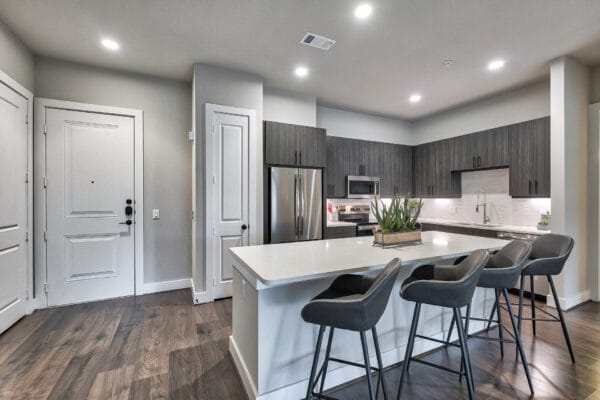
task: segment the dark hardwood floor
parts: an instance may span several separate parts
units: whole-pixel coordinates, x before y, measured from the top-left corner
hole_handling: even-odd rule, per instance
[[[178,291],[37,311],[21,320],[0,337],[0,399],[245,399],[241,384],[227,351],[227,339],[231,331],[231,300],[223,300],[199,306],[192,306],[189,290]],[[575,399],[600,400],[600,303],[588,303],[566,313],[578,364],[572,365],[565,348],[559,324],[540,323],[534,341],[530,323],[524,324],[524,342],[533,376],[537,399]],[[514,346],[507,343],[505,357],[501,360],[497,343],[471,339],[469,343],[478,399],[524,399],[530,397],[522,368],[514,359]],[[457,377],[413,362],[402,399],[467,399],[464,380],[459,384]],[[359,380],[330,393],[345,399],[366,399],[367,393],[364,380]],[[427,356],[428,360],[457,366],[459,361],[458,349],[438,350]],[[399,368],[391,368],[386,373],[390,395],[395,397],[399,376]]]

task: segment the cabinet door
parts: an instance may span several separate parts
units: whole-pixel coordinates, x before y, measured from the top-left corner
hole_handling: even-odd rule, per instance
[[[297,133],[292,125],[268,121],[264,121],[265,152],[265,163],[269,165],[297,165],[298,158],[297,145]]]
[[[434,142],[432,144],[434,170],[433,171],[433,191],[432,196],[437,197],[460,197],[460,174],[451,172],[454,142],[451,139]]]
[[[415,196],[422,197],[433,197],[433,169],[434,171],[432,152],[433,147],[431,143],[426,143],[415,147],[414,162],[415,186]]]
[[[474,145],[474,137],[470,134],[456,137],[451,139],[452,143],[453,153],[451,167],[452,170],[459,171],[471,170],[476,168],[476,160],[473,149]]]
[[[533,120],[531,144],[533,148],[534,171],[533,176],[534,180],[533,187],[536,197],[551,197],[550,158],[550,146],[551,142],[550,133],[550,117]]]
[[[326,137],[324,129],[300,126],[293,126],[292,130],[296,131],[298,156],[298,165],[305,167],[324,167],[326,158]]]
[[[532,138],[531,132],[533,127],[533,120],[521,123],[512,125],[508,127],[509,136],[510,164],[509,179],[510,177],[509,189],[510,195],[514,197],[531,197],[533,194],[533,183],[534,156]]]
[[[349,162],[345,139],[342,138],[326,136],[327,157],[326,178],[326,196],[329,198],[341,198],[345,197],[346,191],[346,178]]]
[[[399,145],[398,148],[399,157],[398,162],[395,167],[395,170],[398,175],[396,182],[398,195],[405,195],[414,193],[413,182],[413,150],[412,146]]]
[[[477,133],[473,135],[473,147],[477,169],[494,168],[509,166],[509,153],[508,148],[509,136],[507,126]]]

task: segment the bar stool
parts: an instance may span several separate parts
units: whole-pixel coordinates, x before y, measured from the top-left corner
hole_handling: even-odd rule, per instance
[[[570,255],[574,245],[574,241],[570,236],[555,234],[546,234],[536,239],[532,244],[532,249],[530,260],[524,267],[521,274],[518,319],[518,328],[520,332],[523,320],[531,320],[533,327],[533,334],[536,335],[536,321],[555,322],[560,322],[571,359],[574,364],[575,359],[568,332],[555,287],[552,277],[561,273],[566,261]],[[546,276],[552,292],[557,311],[558,317],[535,305],[535,295],[534,276]],[[525,280],[525,276],[530,276],[531,305],[531,318],[527,318],[523,317],[523,297]],[[536,310],[545,314],[550,318],[536,318]]]
[[[334,399],[323,394],[323,390],[329,361],[341,363],[365,369],[369,391],[370,399],[375,400],[378,394],[380,384],[386,400],[387,398],[383,373],[383,365],[375,326],[383,314],[401,265],[400,260],[396,258],[387,264],[383,271],[377,277],[373,278],[360,275],[341,275],[333,281],[329,288],[319,294],[308,303],[302,310],[301,315],[304,321],[321,326],[320,327],[307,389],[306,399],[310,400],[314,397],[321,399]],[[335,328],[360,332],[361,341],[364,360],[365,365],[330,357],[333,336]],[[365,332],[371,329],[378,364],[377,368],[371,367],[370,364]],[[317,370],[322,341],[326,327],[330,328],[325,358],[318,374]],[[378,371],[377,391],[374,390],[371,373],[372,370]],[[314,391],[321,378],[319,392]]]
[[[531,244],[516,240],[511,242],[496,253],[491,256],[481,274],[477,287],[495,289],[495,305],[489,318],[479,318],[471,316],[471,305],[467,305],[465,328],[467,339],[474,338],[499,342],[501,355],[504,356],[503,343],[515,343],[523,365],[531,394],[533,395],[534,391],[526,357],[522,344],[520,333],[515,316],[513,312],[508,294],[508,289],[514,287],[532,250]],[[498,326],[498,338],[479,335],[469,335],[469,320],[488,322],[488,329],[491,322],[496,322]],[[512,327],[512,333],[502,324],[500,298],[501,294],[504,298],[507,307],[505,308],[509,315]],[[457,320],[453,319],[446,341],[449,342],[453,331],[453,325]],[[503,333],[504,329],[512,339],[504,338]],[[497,320],[493,320],[494,311],[497,315]]]
[[[483,268],[487,262],[489,255],[486,250],[477,250],[456,266],[428,265],[417,268],[403,283],[401,287],[400,296],[406,300],[416,302],[415,307],[398,390],[397,399],[401,396],[404,380],[411,361],[417,362],[460,375],[466,375],[468,385],[469,398],[474,399],[474,388],[469,354],[460,309],[470,303]],[[416,337],[445,344],[445,341],[416,334],[422,304],[429,304],[453,309],[453,315],[457,323],[460,345],[465,373],[454,370],[416,358],[412,358],[412,354]]]

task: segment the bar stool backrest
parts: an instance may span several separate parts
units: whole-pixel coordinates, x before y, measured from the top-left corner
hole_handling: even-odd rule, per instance
[[[547,234],[540,237],[534,241],[530,261],[524,268],[524,273],[534,275],[555,275],[560,274],[574,246],[574,240],[569,236],[557,234]]]
[[[518,240],[513,240],[496,253],[490,256],[490,258],[485,268],[508,268],[512,267],[516,269],[521,270],[525,262],[529,257],[532,251],[532,245],[526,242]]]
[[[397,257],[389,262],[381,273],[376,278],[370,287],[365,293],[362,300],[366,311],[366,325],[372,327],[378,322],[382,315],[388,302],[390,294],[400,270],[401,262]]]

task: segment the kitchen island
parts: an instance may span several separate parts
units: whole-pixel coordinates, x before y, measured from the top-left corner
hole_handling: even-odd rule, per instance
[[[377,326],[384,365],[388,366],[403,360],[414,304],[402,300],[399,295],[400,284],[419,264],[448,261],[481,248],[491,250],[501,248],[508,241],[497,239],[430,231],[422,234],[422,243],[384,249],[372,246],[372,237],[362,237],[242,247],[230,249],[233,256],[233,287],[232,332],[229,345],[230,352],[250,399],[299,399],[304,397],[319,327],[304,322],[300,315],[301,309],[310,299],[329,285],[334,277],[344,273],[375,274],[392,259],[398,257],[402,263],[401,271],[385,311]],[[452,311],[423,305],[419,333],[442,339],[449,328]],[[361,362],[362,358],[359,335],[354,332],[336,330],[331,356]],[[364,375],[364,370],[345,365],[331,363],[327,374],[326,387],[333,387]],[[494,300],[493,290],[477,289],[473,302],[473,316],[481,316],[490,311]],[[425,352],[439,346],[432,342],[419,341],[415,343],[414,355]],[[483,323],[471,321],[471,331],[483,329]],[[374,352],[370,342],[370,353],[374,361]]]

